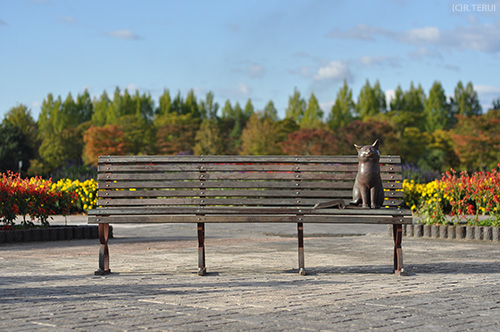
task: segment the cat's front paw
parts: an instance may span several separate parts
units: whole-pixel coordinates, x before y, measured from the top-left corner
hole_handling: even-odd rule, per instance
[[[372,204],[371,207],[371,209],[380,209],[381,206]]]

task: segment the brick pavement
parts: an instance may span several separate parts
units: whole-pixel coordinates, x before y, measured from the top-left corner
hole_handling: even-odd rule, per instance
[[[103,277],[92,275],[97,266],[98,243],[94,240],[83,240],[31,243],[13,243],[0,245],[0,331],[95,331],[99,330],[114,331],[146,330],[189,331],[211,330],[224,331],[258,330],[271,331],[305,330],[342,331],[374,330],[459,331],[474,329],[488,331],[500,331],[500,248],[499,244],[414,238],[403,238],[405,265],[410,275],[406,277],[392,276],[392,239],[387,236],[386,228],[369,226],[367,234],[361,226],[305,225],[305,245],[307,276],[296,276],[297,261],[295,231],[295,225],[215,225],[207,224],[207,277],[196,276],[197,255],[195,225],[162,225],[134,228],[129,225],[115,226],[115,239],[110,240],[111,266],[113,274]]]

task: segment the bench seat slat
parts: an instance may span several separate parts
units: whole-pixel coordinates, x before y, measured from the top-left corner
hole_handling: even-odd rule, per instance
[[[170,173],[102,173],[98,175],[98,181],[105,181],[134,180],[185,180],[209,181],[216,180],[239,180],[243,181],[248,180],[275,180],[280,181],[303,180],[321,180],[325,181],[344,180],[354,180],[356,176],[356,172],[348,173],[306,172],[302,173],[282,172],[264,172],[246,173],[242,172],[214,173],[196,173],[188,172],[184,173],[180,172]],[[384,181],[402,181],[402,175],[396,173],[392,174],[388,173],[382,173],[380,178]]]
[[[127,215],[121,216],[117,215],[109,216],[89,216],[89,223],[134,223],[243,223],[266,223],[270,222],[275,223],[295,223],[299,222],[306,223],[341,223],[386,224],[411,224],[411,217],[397,216],[399,217],[387,216],[379,216],[373,217],[365,215],[319,215],[303,216],[299,217],[294,215],[235,215],[233,216],[224,214],[222,215],[210,215],[206,216],[186,215]]]
[[[354,214],[367,215],[396,215],[411,216],[411,210],[407,209],[382,208],[380,209],[360,209],[356,208],[336,209],[314,209],[310,207],[182,207],[177,206],[173,207],[148,207],[118,208],[100,208],[89,211],[89,215],[123,215],[172,214],[202,214],[206,215],[211,214],[293,214],[338,215],[350,215]]]
[[[198,198],[205,197],[240,197],[244,199],[248,197],[296,197],[311,198],[315,197],[319,199],[346,198],[352,197],[352,190],[299,190],[278,190],[264,189],[242,190],[238,189],[230,190],[201,190],[197,189],[187,190],[144,190],[122,191],[98,191],[98,197],[103,199],[110,198],[159,198],[163,197],[167,198],[178,197],[194,197]],[[394,198],[399,198],[403,197],[403,192],[399,191],[386,191],[384,196]]]
[[[122,181],[118,182],[99,182],[99,190],[114,189],[177,189],[197,188],[204,187],[205,189],[212,188],[235,188],[236,184],[231,181],[210,181],[206,182],[194,181],[151,181],[147,182],[139,181]],[[353,182],[336,181],[320,182],[307,182],[303,181],[299,182],[269,182],[265,181],[251,182],[241,182],[237,182],[239,188],[275,188],[314,189],[347,189],[352,190]],[[402,182],[383,182],[384,189],[402,189]]]
[[[311,198],[292,198],[288,199],[284,198],[276,198],[258,199],[249,198],[244,200],[237,198],[216,198],[174,198],[170,199],[154,198],[147,198],[143,199],[98,199],[97,204],[99,206],[151,206],[174,205],[191,205],[195,206],[210,205],[216,205],[255,206],[277,206],[281,205],[286,206],[313,206],[316,204],[324,201]],[[396,199],[384,200],[384,206],[398,206],[403,203],[402,199]]]

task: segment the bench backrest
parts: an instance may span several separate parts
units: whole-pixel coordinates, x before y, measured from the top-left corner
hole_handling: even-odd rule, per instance
[[[352,189],[358,166],[357,156],[351,156],[103,156],[99,157],[98,174],[99,189],[98,194],[98,206],[110,208],[129,208],[149,206],[153,208],[177,206],[181,207],[240,206],[279,207],[311,207],[318,203],[336,199],[343,199],[347,205],[352,198]],[[380,156],[381,175],[385,191],[385,206],[395,208],[403,206],[401,163],[400,156]]]

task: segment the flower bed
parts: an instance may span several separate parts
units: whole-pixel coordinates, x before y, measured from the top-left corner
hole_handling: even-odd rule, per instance
[[[433,181],[427,184],[417,184],[413,181],[404,181],[403,188],[405,201],[420,217],[422,222],[426,224],[457,224],[464,219],[469,225],[484,226],[500,226],[500,172],[496,169],[483,172],[476,172],[471,175],[465,172],[458,173],[453,169],[443,174],[441,179]]]
[[[64,215],[71,214],[73,206],[78,197],[74,191],[65,191],[53,188],[51,180],[44,180],[39,177],[35,177],[23,179],[16,173],[9,172],[0,176],[0,221],[7,225],[13,225],[17,215],[23,216],[22,226],[26,226],[33,225],[33,222],[40,222],[41,225],[48,225],[48,221],[49,215],[59,214]],[[30,216],[30,220],[26,220],[26,216]]]

